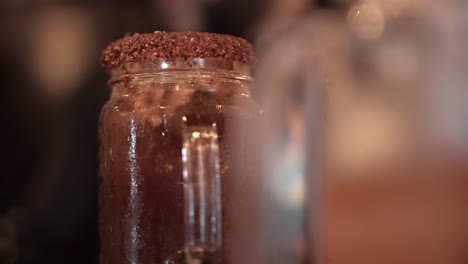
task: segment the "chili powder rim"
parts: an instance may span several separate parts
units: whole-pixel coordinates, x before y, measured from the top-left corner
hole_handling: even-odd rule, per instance
[[[142,34],[136,33],[132,35],[126,36],[112,43],[106,47],[102,53],[101,62],[102,66],[109,72],[113,69],[124,65],[131,62],[147,61],[153,59],[160,59],[171,60],[193,58],[218,58],[245,63],[251,63],[255,61],[255,57],[252,45],[244,39],[235,36],[203,32],[174,32],[154,31],[156,32]]]

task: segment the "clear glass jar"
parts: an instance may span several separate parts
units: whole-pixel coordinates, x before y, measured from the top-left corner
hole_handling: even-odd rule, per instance
[[[232,241],[237,241],[235,225],[239,222],[240,205],[248,203],[252,175],[240,175],[233,160],[234,150],[249,140],[234,132],[235,124],[253,122],[259,115],[259,108],[250,95],[251,81],[249,64],[217,58],[168,60],[158,59],[126,64],[113,70],[109,84],[112,90],[111,98],[102,109],[100,121],[100,211],[101,263],[191,263],[190,259],[198,259],[202,263],[229,262],[228,258],[233,255],[231,248]],[[257,165],[245,160],[241,166],[251,169]]]

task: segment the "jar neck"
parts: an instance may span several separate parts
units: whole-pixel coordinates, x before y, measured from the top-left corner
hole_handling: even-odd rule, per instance
[[[136,84],[149,81],[171,82],[174,81],[186,81],[192,79],[224,79],[228,80],[250,82],[251,80],[251,64],[215,58],[189,58],[185,59],[181,58],[175,60],[153,59],[140,62],[133,62],[125,64],[120,67],[114,68],[111,72],[111,77],[109,81],[109,86],[113,86],[119,83]]]

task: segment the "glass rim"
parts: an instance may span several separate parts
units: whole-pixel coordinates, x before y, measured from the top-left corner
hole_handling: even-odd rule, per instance
[[[181,58],[173,60],[169,60],[157,58],[136,62],[130,62],[115,68],[110,71],[111,80],[121,79],[123,77],[127,76],[146,75],[161,75],[180,72],[181,73],[185,72],[190,75],[198,73],[210,74],[211,72],[215,76],[219,76],[223,74],[233,76],[238,75],[239,79],[251,80],[252,64],[238,61],[234,61],[221,58]]]

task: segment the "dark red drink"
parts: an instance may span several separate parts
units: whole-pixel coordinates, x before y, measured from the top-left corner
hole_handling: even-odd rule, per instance
[[[237,38],[212,34],[155,32],[151,34],[128,37],[113,44],[104,52],[104,64],[111,73],[112,96],[101,112],[100,134],[101,144],[100,156],[101,162],[100,211],[101,263],[108,264],[185,263],[185,258],[191,254],[198,255],[215,263],[230,263],[231,243],[237,243],[238,230],[236,226],[253,205],[248,194],[255,175],[240,175],[233,159],[235,150],[242,151],[242,146],[236,146],[237,142],[249,142],[235,134],[236,124],[253,122],[258,116],[260,110],[250,97],[249,63],[253,57],[250,45]],[[187,163],[184,143],[186,130],[191,132],[189,142],[198,142]],[[190,181],[191,173],[191,169],[200,179]],[[225,49],[224,53],[220,53],[209,45]],[[207,130],[211,133],[207,141],[202,139]],[[195,156],[200,155],[216,155],[215,159]],[[255,166],[251,161],[243,165],[248,168]],[[202,178],[213,173],[215,178]],[[196,48],[203,43],[205,48]],[[139,50],[134,55],[130,50]],[[196,152],[200,148],[207,152]],[[200,184],[207,185],[200,190]],[[192,164],[191,160],[200,162]],[[212,160],[210,164],[202,163]],[[204,144],[210,141],[213,145]]]

